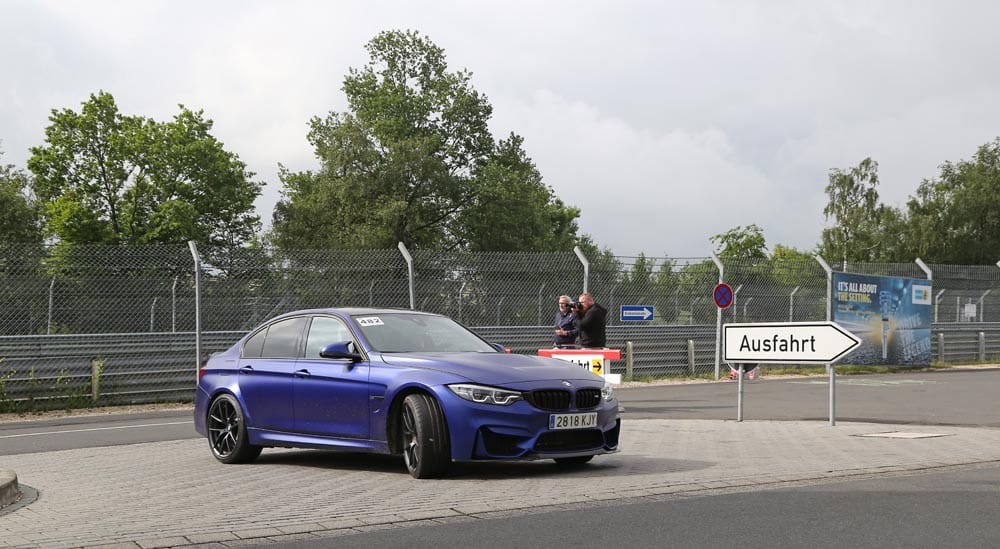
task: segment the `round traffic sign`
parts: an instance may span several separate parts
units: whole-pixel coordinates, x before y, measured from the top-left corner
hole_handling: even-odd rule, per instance
[[[725,309],[731,306],[733,301],[733,290],[727,283],[719,283],[715,288],[713,292],[714,301],[719,308]]]

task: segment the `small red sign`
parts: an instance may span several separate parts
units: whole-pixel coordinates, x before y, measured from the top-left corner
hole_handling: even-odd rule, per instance
[[[716,306],[722,309],[726,309],[732,305],[734,295],[731,287],[725,283],[720,283],[714,288],[713,295]]]

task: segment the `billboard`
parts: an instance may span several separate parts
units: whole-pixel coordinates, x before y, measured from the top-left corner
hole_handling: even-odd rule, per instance
[[[862,340],[862,344],[841,362],[847,364],[873,364],[927,366],[931,361],[932,284],[930,280],[866,275],[847,273],[833,273],[833,295],[832,320],[850,331]]]

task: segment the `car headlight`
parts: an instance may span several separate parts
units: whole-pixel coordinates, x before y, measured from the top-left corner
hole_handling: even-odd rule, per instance
[[[522,399],[522,396],[520,392],[473,384],[467,384],[461,383],[448,385],[449,389],[458,396],[466,400],[477,403],[508,406]]]
[[[614,396],[613,387],[611,383],[606,380],[602,389],[602,396],[605,401],[610,401]]]

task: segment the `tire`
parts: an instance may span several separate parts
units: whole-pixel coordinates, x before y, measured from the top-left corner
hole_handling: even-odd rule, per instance
[[[207,420],[208,440],[212,454],[220,462],[230,464],[251,462],[261,453],[262,447],[249,444],[247,431],[243,413],[240,405],[236,398],[228,394],[223,394],[214,399],[210,405]]]
[[[582,456],[562,458],[554,458],[554,460],[557,464],[565,466],[576,466],[585,464],[592,460],[594,456],[590,455],[591,456]]]
[[[405,398],[402,405],[399,430],[404,461],[411,476],[418,479],[432,478],[442,476],[450,464],[450,446],[445,419],[436,400],[425,394],[411,394]]]

